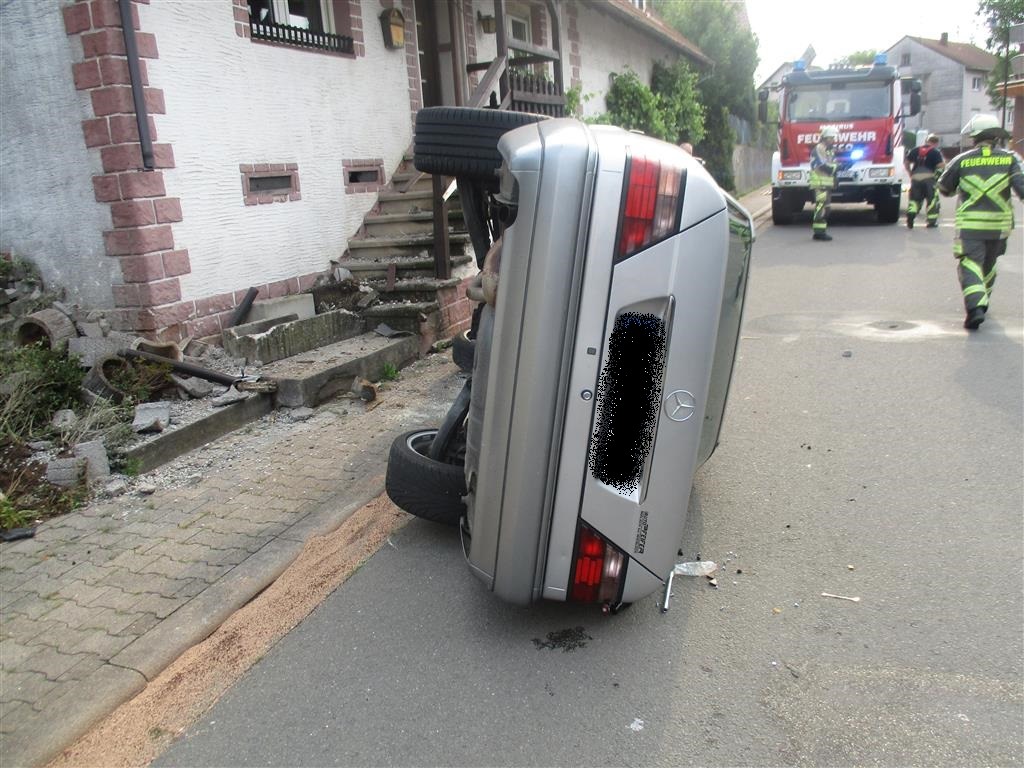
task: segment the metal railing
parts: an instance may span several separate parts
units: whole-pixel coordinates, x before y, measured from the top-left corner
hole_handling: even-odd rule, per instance
[[[322,50],[346,54],[354,54],[354,42],[352,37],[323,32],[319,32],[283,24],[261,22],[250,19],[250,29],[252,38],[291,46]]]

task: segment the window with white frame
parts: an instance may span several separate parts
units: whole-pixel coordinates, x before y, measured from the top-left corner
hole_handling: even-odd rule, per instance
[[[911,53],[901,53],[900,66],[909,66],[911,63]]]
[[[528,18],[511,15],[507,16],[508,31],[510,40],[524,42],[528,44],[531,43],[531,26]]]
[[[983,89],[983,77],[972,77],[971,86],[972,91],[979,92]]]
[[[353,39],[349,36],[349,21],[337,10],[343,7],[335,0],[248,0],[251,33],[253,38],[297,47],[318,49],[344,53],[354,53]]]

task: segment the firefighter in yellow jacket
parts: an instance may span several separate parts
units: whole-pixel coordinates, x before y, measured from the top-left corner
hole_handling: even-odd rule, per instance
[[[833,126],[826,126],[821,129],[819,141],[811,151],[809,185],[814,191],[814,208],[812,220],[813,240],[831,241],[833,239],[827,232],[827,219],[829,214],[831,196],[834,185],[837,166],[834,159],[834,144],[838,136],[838,130]]]
[[[945,197],[959,193],[954,236],[954,255],[958,260],[958,276],[962,289],[966,314],[964,327],[974,331],[985,320],[996,275],[996,261],[1005,252],[1007,240],[1015,223],[1011,201],[1011,190],[1024,201],[1024,175],[1015,155],[994,145],[1009,136],[993,115],[977,114],[961,131],[973,138],[974,148],[955,157],[948,165],[938,183],[940,191]]]

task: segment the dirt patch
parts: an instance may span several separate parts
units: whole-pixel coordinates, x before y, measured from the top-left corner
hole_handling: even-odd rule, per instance
[[[387,541],[389,536],[411,518],[382,495],[358,510],[337,531],[310,540],[294,563],[275,582],[250,603],[234,614],[211,636],[182,655],[132,700],[128,701],[48,765],[52,768],[76,766],[146,766],[197,720],[278,641],[306,617],[325,598],[352,575],[360,565]]]

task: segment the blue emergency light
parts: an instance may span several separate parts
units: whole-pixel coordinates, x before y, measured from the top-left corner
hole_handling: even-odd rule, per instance
[[[850,156],[851,160],[859,160],[863,158],[865,153],[863,148],[856,148],[851,151]]]
[[[874,62],[874,66],[883,66],[887,64],[887,54],[883,53],[879,53],[875,55]]]
[[[806,70],[806,63],[803,59],[799,59],[793,62],[793,72],[801,72]]]

